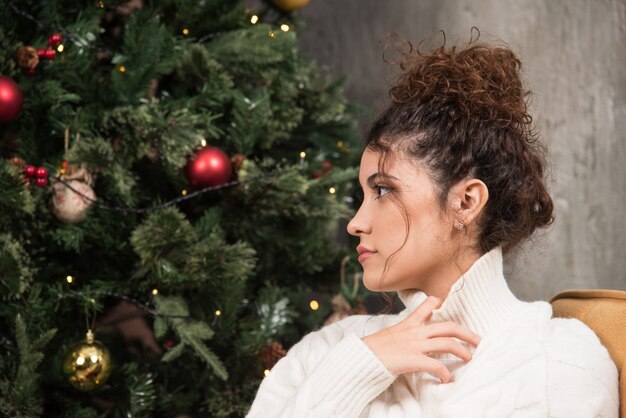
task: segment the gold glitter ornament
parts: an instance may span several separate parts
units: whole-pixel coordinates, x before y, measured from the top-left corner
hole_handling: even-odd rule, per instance
[[[310,0],[272,0],[272,3],[277,7],[286,12],[290,12],[301,8],[307,5]]]
[[[110,355],[108,350],[104,345],[99,342],[94,340],[94,334],[90,329],[87,333],[86,340],[78,342],[72,345],[66,354],[63,361],[63,372],[67,382],[77,389],[84,392],[89,392],[102,386],[106,382],[110,375],[112,367]]]

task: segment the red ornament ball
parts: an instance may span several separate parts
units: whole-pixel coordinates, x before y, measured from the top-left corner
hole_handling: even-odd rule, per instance
[[[50,48],[49,48],[45,50],[45,53],[44,58],[49,60],[53,60],[54,59],[56,55],[56,51],[54,49]]]
[[[37,50],[37,54],[39,59],[45,59],[46,57],[46,49],[44,48],[38,48]]]
[[[24,169],[24,174],[29,177],[34,177],[36,173],[37,168],[33,165],[27,165]]]
[[[185,168],[185,176],[189,184],[197,188],[204,188],[224,184],[230,180],[232,173],[231,161],[228,155],[218,147],[208,146],[195,151],[193,156],[191,156]]]
[[[41,187],[46,186],[48,183],[48,179],[45,177],[37,177],[35,180],[35,185]]]
[[[55,47],[59,45],[62,41],[62,35],[59,33],[54,33],[48,37],[48,45],[51,47]]]
[[[47,178],[48,174],[48,170],[44,167],[40,167],[36,169],[35,176],[38,178]]]
[[[5,76],[0,76],[0,123],[7,123],[16,119],[21,111],[23,104],[23,94],[18,84],[10,78]]]

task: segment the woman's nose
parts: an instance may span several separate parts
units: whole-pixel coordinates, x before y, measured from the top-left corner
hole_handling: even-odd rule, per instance
[[[352,235],[357,236],[361,234],[365,234],[370,232],[371,228],[368,222],[366,222],[363,211],[363,206],[361,206],[355,215],[350,221],[347,226],[347,232]]]

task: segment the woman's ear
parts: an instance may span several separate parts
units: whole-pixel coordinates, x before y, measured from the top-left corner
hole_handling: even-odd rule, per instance
[[[489,192],[487,186],[480,179],[475,179],[463,180],[453,187],[451,195],[453,196],[452,207],[454,216],[456,221],[462,222],[465,226],[469,225],[477,219],[487,202],[489,197]]]

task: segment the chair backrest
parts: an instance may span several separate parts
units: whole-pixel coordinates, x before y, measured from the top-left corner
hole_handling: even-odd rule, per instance
[[[614,290],[594,289],[590,290],[570,290],[559,293],[550,300],[553,310],[553,317],[577,318],[590,327],[597,335],[610,354],[617,367],[620,374],[620,418],[626,418],[626,291]]]

